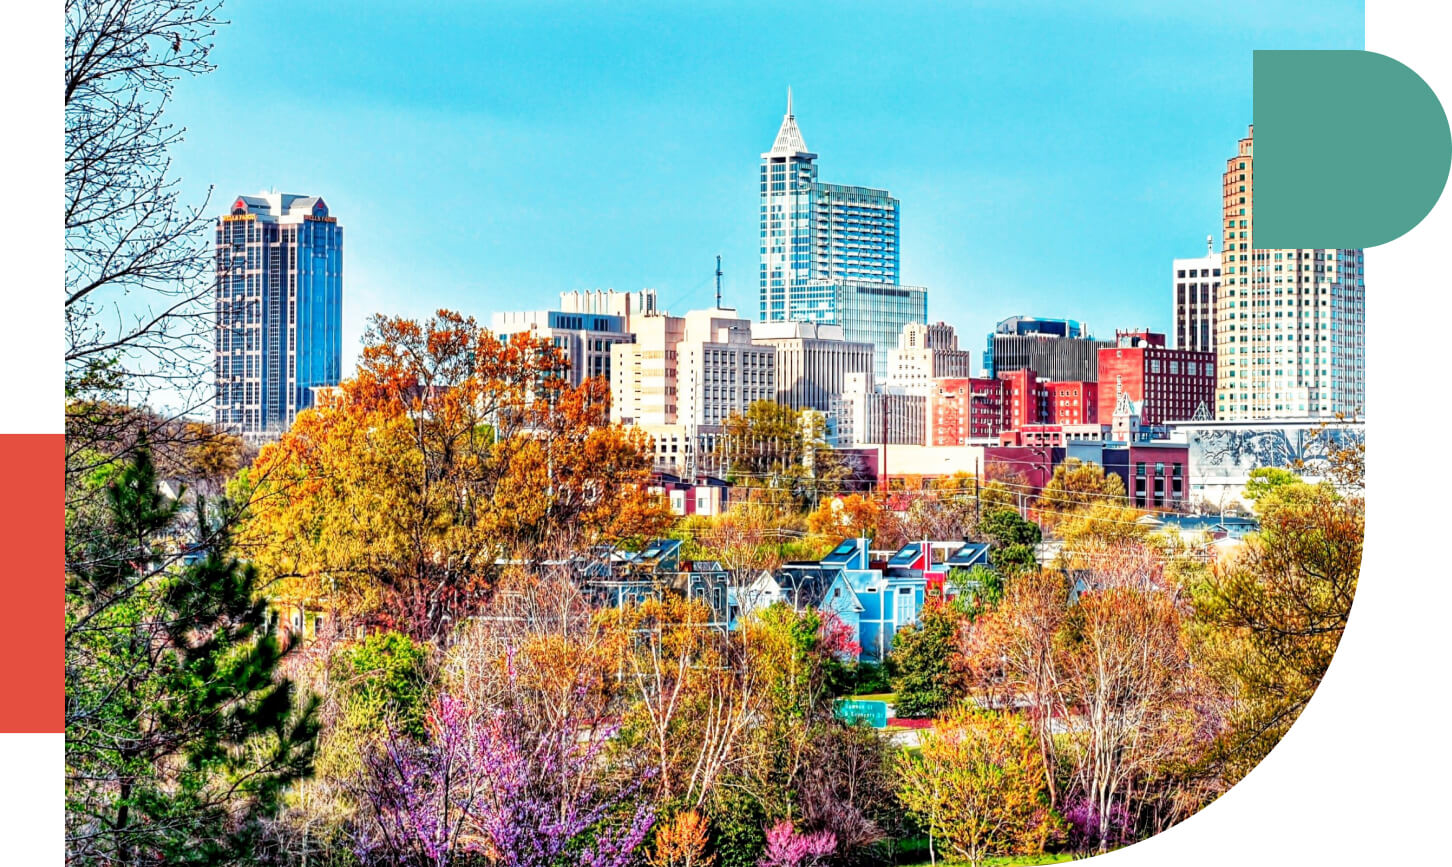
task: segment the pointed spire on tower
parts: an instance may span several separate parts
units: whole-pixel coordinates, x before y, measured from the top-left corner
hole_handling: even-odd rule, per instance
[[[762,156],[788,156],[799,153],[808,153],[805,143],[794,117],[792,89],[789,85],[786,113],[770,151]]]

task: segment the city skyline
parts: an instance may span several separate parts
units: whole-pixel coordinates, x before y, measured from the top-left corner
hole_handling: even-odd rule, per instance
[[[715,254],[724,255],[726,307],[757,308],[756,184],[758,157],[778,126],[788,85],[814,151],[826,155],[828,178],[885,189],[902,202],[900,282],[930,289],[929,321],[949,321],[964,335],[984,334],[1000,319],[1017,314],[1078,318],[1099,334],[1132,327],[1171,331],[1163,274],[1171,259],[1195,254],[1220,223],[1217,205],[1224,143],[1242,132],[1250,114],[1249,44],[1315,48],[1361,47],[1359,2],[1291,16],[1274,7],[1239,8],[1237,29],[1218,26],[1224,16],[1155,10],[959,10],[930,19],[908,12],[882,25],[879,72],[841,56],[862,26],[796,9],[820,38],[789,52],[783,33],[767,33],[740,59],[725,51],[746,25],[729,15],[672,10],[612,17],[587,9],[553,21],[507,6],[480,13],[452,7],[412,21],[386,8],[369,8],[353,24],[314,20],[306,9],[279,22],[254,8],[238,9],[217,52],[218,72],[178,91],[189,127],[175,164],[189,198],[216,184],[209,213],[221,214],[227,196],[260,188],[317,190],[349,218],[350,244],[342,342],[344,370],[351,370],[365,318],[375,312],[418,316],[444,305],[486,320],[497,310],[546,307],[562,290],[657,288],[663,311],[711,306]],[[266,111],[280,126],[333,140],[327,146],[254,150],[235,134],[236,116]],[[709,29],[720,42],[693,53],[657,44],[661,33]],[[603,48],[630,60],[619,69],[587,70],[582,58]],[[1097,37],[1113,31],[1121,53],[1107,55]],[[442,40],[425,52],[417,43],[424,31]],[[287,71],[308,56],[305,78]]]

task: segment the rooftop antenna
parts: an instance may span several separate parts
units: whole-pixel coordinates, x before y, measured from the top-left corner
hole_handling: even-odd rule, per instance
[[[721,291],[721,280],[723,273],[721,267],[721,257],[718,253],[716,257],[716,268],[715,272],[716,290],[716,301],[715,308],[721,309],[722,296]]]
[[[1213,236],[1207,233],[1207,253],[1213,256]]]

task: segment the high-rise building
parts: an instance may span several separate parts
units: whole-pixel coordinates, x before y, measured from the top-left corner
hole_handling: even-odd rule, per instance
[[[1031,369],[1049,380],[1062,381],[1097,381],[1098,349],[1114,345],[1112,341],[1094,339],[1085,326],[1074,320],[1014,316],[999,322],[988,336],[983,365],[988,377],[996,377],[1005,372]]]
[[[912,323],[923,324],[927,319],[927,290],[921,287],[856,280],[837,280],[827,286],[834,300],[835,310],[832,321],[841,325],[846,340],[873,344],[874,350],[874,374],[879,384],[888,378],[888,354],[904,327]],[[808,288],[818,288],[815,280]]]
[[[724,422],[731,414],[745,412],[753,401],[775,399],[775,347],[753,344],[751,321],[738,317],[734,309],[715,308],[688,312],[683,318],[659,313],[640,317],[635,324],[634,343],[615,343],[611,348],[611,420],[643,428],[655,441],[657,467],[689,475],[713,470],[710,459]]]
[[[611,349],[615,343],[630,343],[634,338],[627,328],[624,315],[560,311],[495,312],[491,318],[491,329],[499,339],[507,341],[512,334],[529,333],[538,338],[549,340],[569,362],[568,381],[573,386],[579,386],[589,378],[602,377],[609,382],[611,375]]]
[[[657,310],[657,290],[646,288],[635,292],[618,292],[613,289],[577,290],[560,293],[560,310],[569,313],[602,314],[621,317],[626,332],[632,331],[632,327],[637,318],[655,314]]]
[[[1100,350],[1099,370],[1106,400],[1113,407],[1125,394],[1137,410],[1143,424],[1156,426],[1171,421],[1213,417],[1216,377],[1214,353],[1166,347],[1164,335],[1142,330],[1117,332],[1115,347]]]
[[[1253,125],[1228,162],[1223,177],[1223,276],[1216,307],[1217,382],[1214,417],[1219,420],[1344,416],[1361,416],[1364,406],[1365,341],[1364,258],[1361,249],[1260,249],[1253,236]]]
[[[967,445],[973,440],[994,439],[1009,426],[1007,385],[1004,380],[966,377],[934,379],[928,391],[926,443],[933,446],[952,446]]]
[[[843,389],[846,375],[874,370],[874,348],[871,344],[844,340],[842,326],[795,322],[774,322],[752,324],[752,343],[772,347],[775,352],[776,402],[798,410],[809,409],[825,412],[831,408],[831,399]]]
[[[842,392],[833,398],[831,442],[838,448],[848,448],[879,444],[900,445],[925,445],[927,395],[910,393],[899,387],[875,387],[872,373],[855,373],[848,375]]]
[[[974,352],[959,349],[957,336],[952,326],[942,322],[931,325],[915,322],[905,326],[898,335],[897,348],[888,351],[887,385],[925,391],[933,387],[934,380],[945,378],[965,379],[973,375]]]
[[[341,375],[342,228],[321,197],[262,192],[254,196],[238,196],[227,213],[217,218],[215,235],[216,283],[214,310],[216,321],[214,360],[216,424],[254,441],[274,439],[290,427],[298,412],[312,405],[315,389],[339,384]]]
[[[903,323],[926,320],[926,291],[916,287],[899,288],[899,202],[885,190],[821,183],[817,178],[816,154],[808,151],[794,115],[789,91],[787,111],[771,149],[760,157],[760,321],[799,321],[843,325],[848,340],[856,341],[882,330],[868,327],[872,316],[883,313],[896,317],[895,326],[884,339],[873,340],[880,353],[878,377],[886,375],[886,354]]]
[[[884,190],[821,183],[817,179],[816,154],[808,151],[794,115],[789,90],[786,114],[770,150],[761,156],[760,178],[761,274],[761,321],[791,320],[830,304],[829,299],[814,298],[803,291],[810,280],[856,279],[894,284],[898,282],[899,202]]]
[[[1212,238],[1207,236],[1207,253],[1205,257],[1174,259],[1172,267],[1172,319],[1174,326],[1171,337],[1173,348],[1211,352],[1215,351],[1216,339],[1215,325],[1216,307],[1222,267],[1221,254],[1214,251]]]

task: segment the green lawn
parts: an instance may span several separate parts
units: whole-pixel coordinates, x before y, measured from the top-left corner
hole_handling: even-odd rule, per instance
[[[882,701],[890,703],[894,703],[896,699],[896,693],[877,693],[873,694],[863,694],[849,697],[854,700],[861,700]]]

